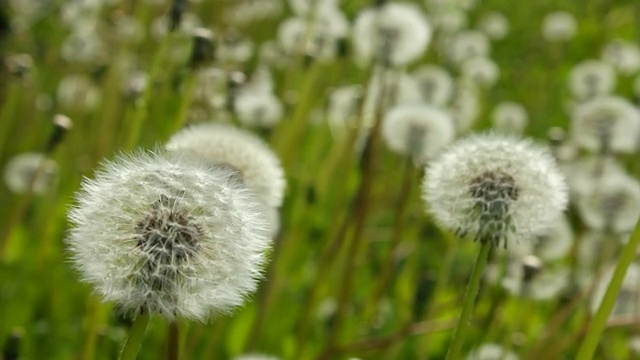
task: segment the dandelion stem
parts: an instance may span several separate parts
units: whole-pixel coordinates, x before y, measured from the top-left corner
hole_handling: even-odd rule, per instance
[[[474,266],[471,277],[466,290],[462,311],[451,344],[447,353],[446,360],[452,360],[459,359],[463,343],[471,316],[475,306],[475,300],[478,293],[481,278],[488,259],[488,255],[492,245],[492,241],[483,241],[482,245]]]
[[[628,242],[623,249],[615,268],[613,275],[603,299],[595,315],[587,332],[586,337],[581,346],[578,353],[577,360],[586,360],[592,358],[604,330],[608,317],[612,310],[615,304],[617,296],[621,287],[627,270],[636,255],[636,249],[640,241],[640,221],[639,219]]]
[[[180,357],[180,352],[179,329],[177,321],[171,321],[169,325],[167,337],[167,360],[178,360]]]
[[[146,313],[140,313],[135,319],[119,358],[121,360],[133,360],[135,359],[141,344],[143,340],[145,331],[149,321],[150,315]]]

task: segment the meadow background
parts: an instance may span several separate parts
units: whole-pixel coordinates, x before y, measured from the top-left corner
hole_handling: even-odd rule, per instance
[[[179,325],[183,359],[229,359],[244,353],[264,353],[284,359],[428,359],[444,358],[479,244],[438,229],[426,213],[420,190],[423,168],[387,148],[378,136],[362,154],[357,128],[349,125],[338,131],[327,120],[329,94],[342,85],[367,84],[373,70],[354,63],[352,39],[346,38],[344,55],[320,62],[302,53],[278,54],[267,62],[260,49],[277,38],[278,24],[294,14],[288,2],[276,0],[187,1],[182,24],[195,21],[215,34],[216,51],[250,51],[245,58],[213,56],[195,65],[189,60],[193,43],[189,25],[168,34],[156,20],[171,13],[172,1],[57,0],[1,0],[0,13],[0,168],[21,152],[46,152],[54,129],[55,114],[66,114],[74,124],[57,146],[45,155],[57,163],[57,172],[45,192],[14,193],[3,181],[0,192],[0,351],[5,359],[115,359],[132,322],[115,314],[112,304],[102,303],[71,266],[63,241],[67,227],[66,213],[81,182],[103,158],[112,158],[118,151],[159,146],[181,127],[208,119],[244,126],[226,102],[235,87],[250,79],[260,64],[267,64],[283,111],[280,121],[271,128],[251,128],[266,140],[280,157],[287,176],[287,195],[281,211],[281,228],[258,292],[231,316],[215,316],[207,324],[183,322]],[[497,83],[476,92],[479,107],[471,132],[490,128],[493,107],[503,101],[516,101],[526,108],[530,120],[525,135],[549,143],[549,129],[570,127],[568,73],[580,61],[600,57],[605,46],[616,38],[640,44],[640,2],[632,0],[538,1],[531,2],[442,0],[414,2],[434,25],[443,6],[463,14],[468,29],[477,28],[484,14],[499,12],[509,20],[509,30],[504,39],[492,41],[490,56],[500,68]],[[493,342],[523,359],[573,359],[590,322],[590,289],[573,284],[542,300],[509,292],[499,281],[483,282],[464,353]],[[610,318],[596,353],[597,359],[632,359],[640,357],[640,304],[628,313]],[[540,30],[545,14],[563,9],[577,18],[577,34],[569,41],[556,43],[545,40]],[[167,325],[162,318],[152,318],[139,359],[162,359],[166,347]],[[572,250],[546,267],[574,269],[579,258],[578,243],[589,232],[572,207],[567,214],[571,225]],[[424,55],[401,70],[409,72],[423,64],[437,64],[459,78],[457,70],[445,57],[443,35],[438,30]],[[617,77],[615,94],[639,105],[638,72]],[[351,24],[361,10],[375,1],[342,0],[338,5]],[[621,243],[612,235],[607,239],[611,257],[592,270],[595,275],[614,262]],[[640,176],[640,162],[634,153],[618,159],[631,175]],[[491,262],[508,269],[499,276],[508,276],[509,250],[495,249]],[[209,67],[223,74],[206,84],[198,84]],[[61,90],[61,83],[76,79],[71,90]],[[238,50],[236,41],[245,42],[250,49]],[[640,283],[632,297],[639,304]]]

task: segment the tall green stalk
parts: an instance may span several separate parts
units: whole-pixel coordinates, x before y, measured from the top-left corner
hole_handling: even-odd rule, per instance
[[[608,318],[616,302],[617,296],[624,280],[627,269],[635,257],[637,247],[640,242],[640,219],[636,224],[635,228],[628,242],[623,249],[615,268],[613,275],[603,299],[592,321],[585,338],[580,348],[576,360],[585,360],[592,359],[605,327]]]
[[[129,335],[120,354],[119,359],[122,360],[134,360],[136,357],[141,344],[143,340],[144,336],[150,317],[150,315],[146,313],[140,313],[136,318],[129,333]]]
[[[475,304],[475,300],[478,293],[479,287],[483,272],[488,260],[488,255],[493,243],[490,241],[483,241],[481,247],[481,248],[475,263],[471,277],[466,290],[462,311],[450,346],[446,358],[448,360],[455,360],[460,359],[461,350],[463,345],[467,330]]]

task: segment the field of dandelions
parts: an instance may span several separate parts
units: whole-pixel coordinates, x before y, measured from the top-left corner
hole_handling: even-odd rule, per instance
[[[0,359],[494,359],[640,359],[640,259],[635,259],[640,238],[640,159],[640,0],[577,0],[517,2],[485,0],[0,0],[0,165],[4,174],[0,194]]]

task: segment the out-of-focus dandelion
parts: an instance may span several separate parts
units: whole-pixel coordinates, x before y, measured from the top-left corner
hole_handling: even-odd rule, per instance
[[[246,296],[255,290],[264,259],[264,253],[270,244],[264,207],[243,184],[235,172],[228,167],[214,166],[181,153],[158,154],[150,153],[137,153],[130,156],[121,156],[112,162],[103,163],[94,180],[85,179],[76,196],[77,203],[68,214],[72,227],[66,241],[74,263],[82,275],[83,280],[91,284],[104,300],[115,302],[121,311],[129,315],[148,314],[159,314],[168,319],[177,317],[204,320],[212,313],[227,312],[243,303]]]
[[[453,88],[454,86],[452,77],[446,70],[439,66],[435,65],[423,65],[410,74],[415,80],[419,88],[423,103],[424,102],[438,106],[443,107],[450,101],[453,94]]]
[[[480,95],[478,87],[475,83],[464,79],[460,79],[455,84],[452,104],[451,105],[450,111],[453,117],[457,133],[464,133],[470,130],[475,123],[481,110]]]
[[[580,194],[579,192],[576,200],[579,213],[586,226],[592,229],[604,231],[611,233],[618,234],[630,232],[634,227],[640,215],[640,183],[635,179],[629,176],[615,173],[611,173],[593,181],[591,187],[585,189]]]
[[[68,75],[59,82],[57,89],[57,99],[62,107],[66,109],[85,112],[90,111],[96,108],[100,101],[101,93],[100,89],[88,76],[77,74],[75,75]]]
[[[423,54],[430,42],[432,35],[431,26],[420,9],[412,4],[400,3],[386,3],[380,7],[368,8],[359,13],[355,21],[352,34],[356,58],[360,64],[367,65],[373,62],[388,66],[403,66],[415,60]]]
[[[43,194],[52,186],[56,179],[58,171],[58,165],[54,160],[46,158],[43,154],[37,153],[23,153],[14,156],[10,159],[5,167],[4,175],[7,187],[13,192],[19,194],[25,193],[31,190],[35,194]]]
[[[619,153],[632,153],[638,148],[638,134],[640,134],[640,111],[625,99],[615,96],[605,96],[596,98],[580,105],[575,109],[572,115],[571,132],[573,140],[580,147],[590,151],[604,153],[610,152]]]
[[[456,34],[448,44],[447,54],[450,60],[455,64],[461,64],[468,59],[478,57],[488,57],[491,49],[491,44],[488,37],[482,32],[475,30],[468,30]]]
[[[255,192],[256,196],[268,206],[277,208],[282,205],[286,183],[283,170],[277,157],[264,141],[255,135],[245,130],[239,129],[229,125],[211,122],[207,122],[191,126],[180,131],[172,136],[167,143],[166,148],[171,151],[184,152],[190,152],[200,157],[209,163],[227,165],[237,170],[238,174],[249,189]]]
[[[602,59],[611,64],[623,75],[632,75],[636,73],[640,70],[640,47],[636,44],[623,40],[617,39],[612,41],[605,46],[602,53]]]
[[[565,42],[574,38],[577,32],[578,24],[576,18],[571,13],[564,11],[556,11],[547,14],[544,18],[542,24],[542,34],[545,39],[550,42]]]
[[[448,35],[457,33],[468,27],[469,21],[467,12],[460,8],[455,6],[441,6],[428,13],[434,15],[432,19],[434,28],[443,33]]]
[[[544,262],[552,262],[563,258],[569,254],[574,240],[574,235],[570,224],[566,216],[562,216],[555,221],[553,226],[544,234],[536,236],[534,241],[522,241],[514,243],[509,253],[521,257],[529,255],[534,255]]]
[[[463,61],[461,65],[461,71],[462,77],[471,81],[485,88],[490,88],[495,84],[499,77],[500,71],[496,63],[488,57],[479,56],[470,58]]]
[[[520,103],[505,101],[507,102],[502,102],[495,106],[491,116],[493,128],[498,132],[508,134],[522,134],[528,124],[528,115],[526,110]]]
[[[492,40],[502,40],[508,35],[509,31],[509,21],[506,16],[501,13],[497,12],[489,12],[482,17],[478,26],[480,30],[488,36]]]
[[[616,76],[614,68],[608,63],[600,60],[586,60],[576,65],[571,71],[569,77],[569,87],[572,94],[575,98],[582,101],[591,99],[603,95],[611,93],[615,87],[616,83]]]
[[[455,132],[452,119],[449,114],[439,108],[428,105],[412,105],[400,105],[389,110],[384,118],[382,126],[382,135],[389,148],[403,155],[411,156],[416,164],[424,164],[435,156],[455,138]]]
[[[504,348],[498,344],[488,343],[482,345],[478,348],[472,351],[466,356],[465,360],[498,360],[496,359],[505,360],[519,360],[519,357],[514,353]]]
[[[234,109],[241,123],[246,126],[251,127],[265,128],[267,129],[271,128],[281,120],[283,115],[283,108],[282,103],[276,95],[269,91],[265,91],[248,86],[245,86],[238,90],[237,95],[234,99]]]

